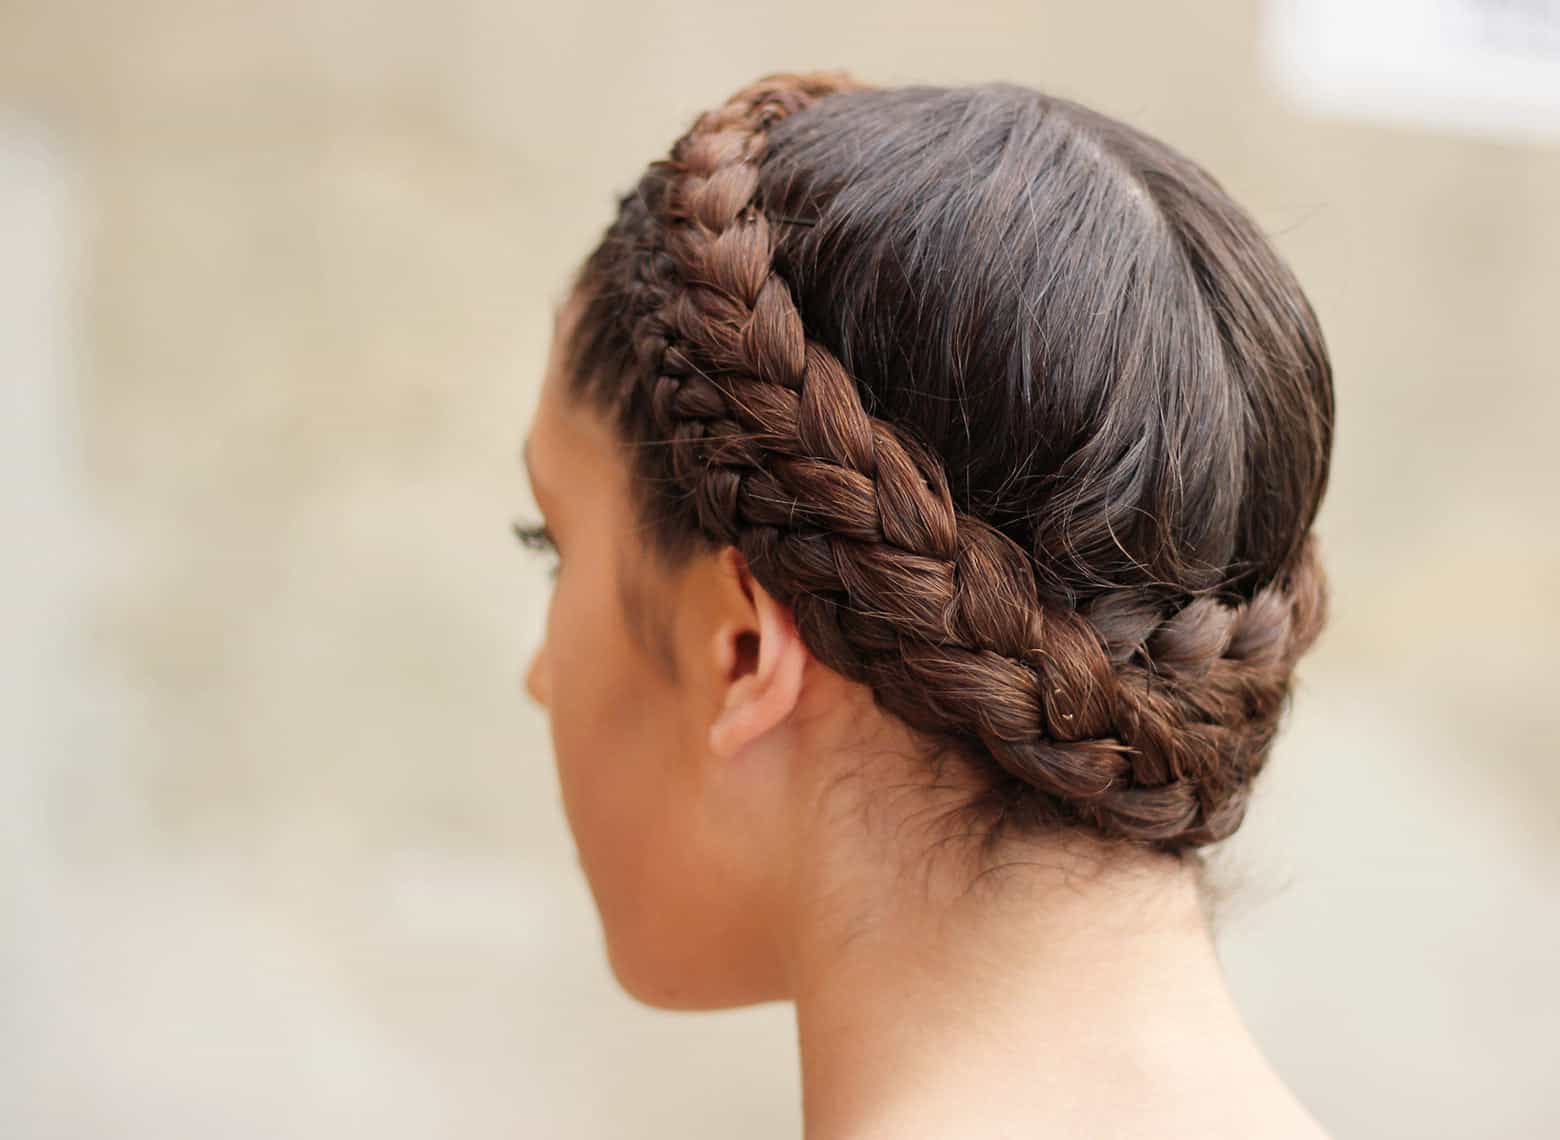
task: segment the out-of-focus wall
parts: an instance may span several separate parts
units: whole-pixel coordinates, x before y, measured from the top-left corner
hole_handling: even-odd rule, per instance
[[[1333,483],[1318,527],[1334,580],[1334,620],[1311,657],[1252,814],[1221,865],[1244,886],[1221,926],[1230,979],[1258,1037],[1290,1084],[1339,1137],[1552,1137],[1560,1115],[1553,1075],[1560,779],[1553,649],[1560,636],[1554,314],[1560,311],[1560,145],[1310,119],[1279,96],[1261,67],[1261,9],[1250,0],[1163,4],[789,4],[223,3],[4,0],[0,5],[0,496],[5,505],[0,695],[0,1135],[54,1137],[786,1137],[800,1133],[793,1028],[787,1005],[691,1016],[646,1010],[616,990],[558,801],[544,722],[519,689],[547,586],[505,530],[529,506],[516,460],[544,360],[550,302],[635,175],[704,107],[767,70],[844,66],[875,82],[1023,81],[1096,105],[1161,135],[1205,164],[1275,237],[1319,309],[1337,367],[1339,418]]]

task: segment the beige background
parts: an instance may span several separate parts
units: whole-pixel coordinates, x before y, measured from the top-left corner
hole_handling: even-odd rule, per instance
[[[1297,1092],[1340,1137],[1555,1136],[1560,774],[1553,659],[1560,628],[1555,312],[1560,311],[1560,145],[1311,118],[1277,93],[1261,64],[1262,9],[1252,0],[1140,5],[1000,4],[587,4],[0,0],[0,500],[6,507],[0,681],[0,1133],[8,1137],[796,1137],[801,1116],[789,1006],[692,1015],[647,1011],[615,989],[558,800],[543,718],[520,695],[519,672],[539,627],[546,577],[505,529],[530,508],[516,461],[540,374],[551,299],[636,174],[704,107],[765,70],[840,65],[879,83],[1014,79],[1087,101],[1164,136],[1210,167],[1290,257],[1321,315],[1337,365],[1339,417],[1333,484],[1319,526],[1335,582],[1335,619],[1304,668],[1293,712],[1247,826],[1221,858],[1241,890],[1221,926],[1230,979],[1258,1037]]]

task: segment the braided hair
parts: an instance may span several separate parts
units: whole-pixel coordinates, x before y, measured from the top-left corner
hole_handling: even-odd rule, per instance
[[[1292,668],[1325,623],[1326,587],[1310,528],[1326,486],[1333,413],[1330,365],[1315,316],[1289,271],[1248,218],[1202,169],[1155,139],[1080,105],[1016,85],[874,88],[838,72],[767,75],[702,115],[640,179],[574,282],[586,299],[566,363],[574,392],[608,411],[629,449],[647,542],[669,561],[725,544],[739,549],[760,584],[793,612],[801,636],[820,663],[870,687],[881,708],[981,764],[987,778],[973,809],[999,834],[1071,827],[1180,855],[1235,831],[1290,694]]]

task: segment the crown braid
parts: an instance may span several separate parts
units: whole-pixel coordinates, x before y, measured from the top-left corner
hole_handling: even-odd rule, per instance
[[[737,546],[763,587],[793,610],[799,631],[819,662],[873,689],[879,704],[914,727],[990,755],[1002,773],[981,802],[998,810],[999,824],[1085,824],[1108,836],[1176,851],[1222,839],[1236,829],[1282,712],[1294,660],[1313,642],[1325,620],[1325,583],[1310,533],[1284,572],[1236,605],[1202,593],[1169,614],[1138,590],[1107,592],[1078,608],[1042,599],[1034,557],[1003,532],[954,506],[943,464],[912,433],[867,413],[855,382],[832,352],[808,337],[787,281],[775,271],[771,220],[755,200],[770,126],[831,93],[865,87],[841,73],[769,74],[702,116],[653,167],[660,193],[625,202],[654,237],[638,250],[632,299],[640,403],[668,451],[665,462],[708,539]]]

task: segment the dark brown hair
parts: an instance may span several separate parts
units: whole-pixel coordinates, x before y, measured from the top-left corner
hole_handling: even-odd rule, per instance
[[[703,116],[641,178],[574,282],[586,303],[565,357],[573,395],[607,411],[632,458],[637,506],[650,547],[667,565],[722,544],[736,545],[765,589],[792,609],[807,645],[821,663],[872,688],[879,705],[959,754],[983,758],[986,784],[970,808],[993,845],[1002,833],[1076,828],[1179,855],[1234,832],[1290,694],[1292,667],[1325,622],[1326,588],[1310,529],[1327,483],[1333,419],[1332,375],[1318,321],[1292,274],[1251,220],[1197,164],[1139,130],[1075,103],[1014,84],[874,89],[840,73],[767,75]]]

